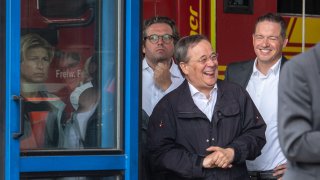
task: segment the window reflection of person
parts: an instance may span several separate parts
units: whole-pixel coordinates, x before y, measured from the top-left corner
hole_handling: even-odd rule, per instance
[[[100,98],[99,88],[97,86],[97,60],[96,56],[92,56],[86,60],[81,76],[82,80],[79,86],[75,88],[73,92],[70,95],[70,101],[74,109],[71,118],[67,123],[66,129],[67,139],[65,142],[65,147],[70,148],[97,147],[97,125],[98,121],[97,112],[97,108]]]
[[[54,53],[52,46],[43,38],[36,34],[28,34],[21,37],[21,64],[20,62],[21,70],[21,94],[24,98],[23,109],[24,111],[22,115],[24,119],[24,134],[21,139],[21,149],[53,148],[59,146],[60,135],[60,122],[63,114],[64,104],[58,97],[48,92],[45,87],[45,81],[47,80],[49,67],[53,57]]]
[[[79,53],[75,52],[67,52],[64,56],[60,61],[59,63],[59,67],[63,74],[64,75],[63,78],[66,84],[65,84],[68,89],[68,91],[73,91],[79,84],[81,80],[81,72],[83,68],[83,63],[81,63],[81,57]]]
[[[78,87],[81,81],[81,73],[83,69],[84,64],[81,60],[81,56],[78,52],[74,51],[68,51],[63,53],[63,54],[59,60],[59,67],[56,72],[56,76],[63,80],[63,87],[58,93],[63,102],[66,104],[65,113],[66,111],[66,120],[69,119],[71,114],[74,110],[70,102],[69,97],[72,91],[77,87]]]

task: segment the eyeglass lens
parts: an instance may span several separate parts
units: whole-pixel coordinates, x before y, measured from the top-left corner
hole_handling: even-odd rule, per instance
[[[200,63],[206,63],[210,60],[213,61],[217,60],[218,56],[218,54],[216,53],[212,53],[211,55],[207,57],[207,56],[204,57],[200,59],[199,60]]]
[[[168,34],[162,35],[162,36],[154,34],[147,37],[147,39],[149,39],[152,43],[156,43],[158,42],[160,38],[166,43],[170,43],[173,39],[173,36]]]

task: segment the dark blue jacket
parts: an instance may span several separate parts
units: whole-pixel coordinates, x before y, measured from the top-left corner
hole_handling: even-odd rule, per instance
[[[165,96],[156,106],[150,118],[148,129],[148,138],[147,143],[154,176],[172,180],[177,179],[200,179],[209,180],[213,179],[234,180],[245,180],[249,178],[244,160],[252,160],[261,154],[261,150],[265,143],[265,132],[266,126],[260,114],[249,96],[245,90],[239,86],[235,84],[218,80],[217,85],[218,89],[217,100],[211,122],[201,110],[194,104],[189,88],[187,80],[175,90]],[[205,151],[209,146],[229,147],[234,148],[235,152],[234,160],[232,163],[233,167],[228,169],[217,168],[209,169],[202,168],[202,164],[204,157],[209,153]]]

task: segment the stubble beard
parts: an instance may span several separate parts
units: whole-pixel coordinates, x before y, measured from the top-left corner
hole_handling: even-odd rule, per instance
[[[153,63],[152,64],[148,64],[153,68],[159,63],[169,62],[171,58],[172,57],[169,57],[165,55],[159,55],[159,54],[154,56],[151,58],[150,56],[149,63]]]
[[[165,62],[169,61],[170,59],[171,58],[163,57],[158,57],[160,58],[156,58],[155,61],[156,63]]]

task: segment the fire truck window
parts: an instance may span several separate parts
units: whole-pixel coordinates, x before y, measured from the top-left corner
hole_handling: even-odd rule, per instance
[[[89,9],[90,5],[90,4],[89,0],[39,0],[39,10],[41,15],[46,17],[55,18],[76,18],[82,16]]]
[[[252,14],[253,12],[253,0],[224,0],[224,12],[227,13],[235,13],[248,14]]]
[[[282,13],[297,14],[301,14],[302,12],[302,1],[283,0],[278,0],[277,4],[278,10],[278,12]],[[318,0],[307,0],[305,6],[305,10],[306,14],[311,15],[320,15],[320,1]]]
[[[248,6],[248,0],[229,0],[228,3],[228,5],[235,6]]]

